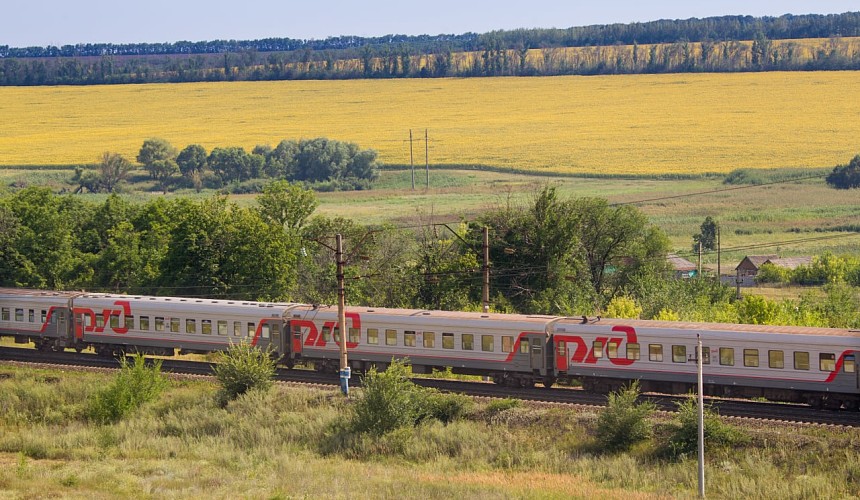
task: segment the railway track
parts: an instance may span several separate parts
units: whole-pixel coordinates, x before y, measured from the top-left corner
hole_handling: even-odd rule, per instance
[[[837,426],[860,427],[860,412],[815,409],[804,405],[742,400],[706,398],[706,403],[716,409],[721,416],[773,422],[798,423]],[[546,402],[595,407],[605,406],[607,396],[564,387],[525,389],[511,388],[490,383],[461,381],[442,379],[414,378],[413,382],[424,387],[431,387],[442,391],[463,393],[473,396],[500,398],[512,398],[540,402]],[[63,352],[43,352],[24,348],[0,347],[0,361],[11,361],[66,366],[90,367],[116,369],[119,365],[118,360],[85,353]],[[292,369],[279,369],[275,377],[278,381],[337,386],[339,382],[337,374],[325,374],[310,370]],[[163,359],[162,370],[166,372],[196,375],[212,375],[212,363],[171,359]],[[684,396],[646,394],[642,397],[655,403],[660,411],[674,411]],[[351,380],[351,385],[360,387],[360,380],[356,377]]]

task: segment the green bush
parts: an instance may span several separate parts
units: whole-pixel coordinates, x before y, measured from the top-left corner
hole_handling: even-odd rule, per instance
[[[218,360],[213,369],[215,375],[221,386],[219,398],[223,404],[253,389],[268,390],[272,384],[272,379],[276,370],[275,361],[271,356],[269,351],[256,348],[248,342],[244,341],[237,344],[232,344],[226,352],[219,353]]]
[[[446,393],[442,393],[435,390],[425,389],[419,392],[417,399],[424,403],[422,414],[420,420],[430,419],[434,419],[446,424],[461,419],[471,411],[474,405],[474,401],[470,397],[460,394]]]
[[[419,405],[419,388],[410,381],[408,368],[404,361],[393,360],[385,372],[378,372],[374,366],[362,377],[363,391],[355,402],[352,427],[356,432],[381,435],[401,427],[415,424],[425,414]]]
[[[486,411],[490,415],[497,414],[510,409],[517,408],[521,406],[521,401],[519,400],[508,398],[502,399],[495,399],[491,401],[487,404]]]
[[[675,426],[668,443],[668,450],[670,455],[676,458],[682,458],[686,455],[696,453],[698,446],[698,410],[696,398],[692,396],[678,404]],[[724,447],[742,444],[750,439],[740,430],[722,421],[716,411],[707,405],[704,410],[704,435],[706,447]]]
[[[136,354],[133,362],[128,362],[126,358],[120,359],[121,370],[111,385],[95,393],[88,402],[87,415],[91,420],[101,423],[115,423],[146,402],[154,401],[167,385],[167,380],[161,372],[161,361],[157,360],[148,366],[143,355]]]
[[[601,411],[597,423],[597,436],[599,444],[607,451],[624,451],[629,449],[632,445],[650,438],[653,431],[649,418],[657,408],[650,402],[636,403],[640,393],[639,381],[635,381],[616,392],[610,393],[607,407]]]

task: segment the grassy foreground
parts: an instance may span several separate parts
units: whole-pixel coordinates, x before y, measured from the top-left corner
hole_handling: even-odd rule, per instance
[[[320,137],[349,141],[378,150],[383,164],[410,164],[409,129],[422,140],[414,144],[416,164],[424,164],[424,129],[429,129],[429,160],[431,165],[483,165],[540,172],[642,174],[694,174],[706,172],[727,172],[740,167],[824,167],[844,163],[857,153],[860,80],[855,72],[768,72],[764,73],[633,75],[624,76],[251,82],[50,87],[0,87],[0,166],[92,164],[107,150],[134,158],[144,140],[161,136],[180,148],[196,142],[207,148],[273,144],[281,140]]]
[[[635,498],[694,497],[696,489],[696,461],[660,458],[669,422],[665,415],[658,418],[655,438],[623,454],[601,454],[594,437],[595,413],[527,405],[510,408],[480,402],[467,419],[446,425],[433,423],[347,443],[337,441],[334,423],[347,417],[350,404],[335,391],[277,386],[267,394],[251,392],[222,408],[216,403],[216,387],[208,381],[173,379],[163,396],[116,424],[95,424],[83,417],[87,398],[110,380],[112,374],[54,371],[0,364],[0,498],[90,497],[325,498]],[[770,425],[745,428],[751,439],[738,449],[707,450],[708,495],[713,498],[843,498],[860,494],[860,431]]]

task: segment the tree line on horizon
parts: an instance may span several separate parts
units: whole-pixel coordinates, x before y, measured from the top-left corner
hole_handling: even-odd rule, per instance
[[[225,41],[124,44],[87,44],[18,48],[0,46],[0,85],[73,85],[208,81],[493,76],[524,76],[573,74],[658,73],[666,72],[860,69],[860,51],[842,39],[860,36],[860,11],[840,14],[769,17],[733,16],[551,29],[500,30],[482,34],[363,37],[346,36],[317,40],[277,38],[249,41]],[[830,39],[827,45],[813,52],[810,57],[801,57],[796,45],[772,42],[807,38]],[[582,55],[570,56],[564,48],[582,47]],[[540,57],[529,56],[529,51],[540,51]]]

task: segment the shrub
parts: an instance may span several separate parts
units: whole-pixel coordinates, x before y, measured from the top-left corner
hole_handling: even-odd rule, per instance
[[[474,401],[469,397],[461,394],[443,393],[434,390],[424,389],[418,398],[423,404],[423,414],[421,420],[428,419],[434,419],[446,424],[462,418],[470,412],[474,405]]]
[[[363,393],[357,399],[354,408],[352,427],[357,432],[381,435],[401,427],[412,425],[419,421],[422,414],[417,404],[419,388],[409,380],[409,373],[404,361],[393,360],[385,372],[378,372],[374,366],[362,378]]]
[[[213,371],[221,386],[219,397],[223,404],[253,389],[268,390],[272,384],[272,378],[276,372],[275,361],[271,356],[269,351],[256,348],[248,342],[244,341],[238,344],[232,344],[227,351],[219,354],[219,362],[214,365]]]
[[[155,399],[167,385],[167,381],[161,372],[161,360],[156,360],[148,367],[144,355],[136,354],[133,362],[128,362],[125,357],[120,360],[121,370],[113,383],[93,395],[88,404],[87,415],[91,420],[101,423],[115,423],[144,403]]]
[[[639,318],[642,312],[642,307],[637,304],[634,298],[626,296],[615,296],[607,305],[604,312],[605,317],[616,318],[635,319]]]
[[[521,406],[521,401],[519,400],[508,398],[502,399],[495,399],[491,401],[487,404],[486,411],[489,414],[497,414],[510,409],[516,408]]]
[[[597,423],[597,439],[604,449],[611,452],[628,450],[632,445],[650,438],[653,431],[649,418],[656,409],[655,405],[649,402],[637,403],[637,399],[640,393],[639,381],[635,381],[616,392],[610,393],[607,407],[601,411]]]
[[[696,398],[692,396],[678,404],[678,412],[676,416],[676,425],[669,439],[668,446],[669,454],[676,458],[682,458],[686,455],[697,452],[698,446],[698,410]],[[747,442],[749,438],[741,430],[723,422],[715,411],[707,405],[704,410],[704,435],[706,446],[722,447],[739,445]]]

